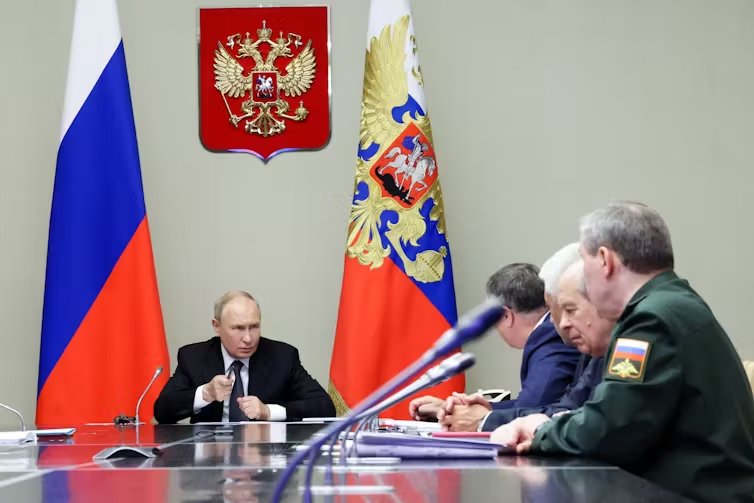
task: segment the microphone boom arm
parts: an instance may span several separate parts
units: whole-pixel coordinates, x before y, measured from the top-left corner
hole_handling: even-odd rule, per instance
[[[19,417],[21,424],[21,429],[22,431],[26,431],[26,427],[24,419],[21,413],[17,410],[11,407],[4,404],[0,403],[0,407],[1,407],[10,411],[14,413]]]
[[[356,422],[355,418],[378,403],[409,379],[415,376],[419,371],[437,358],[450,353],[464,344],[481,336],[484,332],[498,321],[503,314],[503,307],[497,299],[490,298],[459,321],[457,326],[445,332],[435,344],[415,361],[356,405],[349,415],[325,428],[321,436],[306,443],[306,448],[300,451],[290,459],[286,468],[278,479],[272,494],[272,501],[280,501],[285,487],[296,469],[306,458],[311,456],[310,464],[307,470],[307,476],[311,473],[310,469],[321,447]]]
[[[369,409],[354,417],[354,420],[358,421],[378,414],[384,410],[400,402],[410,396],[423,390],[446,381],[455,375],[471,367],[475,362],[475,358],[473,354],[469,353],[456,353],[431,369],[414,382]]]
[[[163,366],[159,366],[155,371],[154,375],[141,395],[137,403],[135,413],[135,424],[138,426],[140,422],[139,417],[139,412],[142,401],[154,382],[161,374],[163,370]]]

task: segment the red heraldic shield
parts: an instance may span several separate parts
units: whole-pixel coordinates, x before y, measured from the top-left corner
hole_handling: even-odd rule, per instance
[[[330,131],[329,11],[327,6],[307,6],[303,7],[272,7],[200,9],[199,87],[200,93],[200,140],[207,150],[219,152],[245,152],[253,154],[265,161],[283,151],[320,149],[329,142]]]

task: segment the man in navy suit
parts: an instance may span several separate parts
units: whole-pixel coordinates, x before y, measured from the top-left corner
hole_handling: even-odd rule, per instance
[[[554,326],[544,298],[544,284],[538,275],[538,268],[532,264],[516,263],[504,267],[491,276],[486,284],[488,294],[499,298],[505,307],[505,313],[496,328],[508,346],[524,350],[520,372],[521,390],[516,399],[493,404],[495,408],[533,407],[552,403],[561,396],[572,381],[580,356],[574,348],[565,345]],[[414,418],[430,419],[434,416],[451,429],[455,419],[452,410],[452,396],[448,399],[450,407],[444,400],[426,395],[410,402],[409,411]],[[464,421],[469,420],[479,423],[488,411],[484,408],[473,410],[480,417],[468,418],[464,415]],[[464,405],[460,398],[456,404]]]
[[[575,349],[564,344],[554,325],[544,297],[544,283],[538,276],[539,271],[536,266],[529,264],[511,264],[498,271],[487,282],[487,292],[503,300],[505,311],[496,328],[503,339],[510,347],[524,350],[520,370],[521,384],[521,391],[515,400],[508,400],[492,404],[493,409],[497,410],[540,405],[550,403],[561,396],[567,385],[571,383],[580,356]]]
[[[456,413],[460,418],[448,426],[456,430],[471,431],[475,428],[484,431],[490,431],[519,417],[540,413],[551,416],[581,407],[602,379],[604,360],[614,322],[599,316],[594,305],[587,300],[583,278],[583,263],[575,247],[574,252],[577,260],[569,265],[564,271],[560,270],[556,274],[539,274],[544,278],[553,311],[557,313],[559,331],[562,337],[582,354],[574,381],[556,402],[542,406],[509,408],[484,412],[481,408],[491,409],[490,404],[477,396],[461,396],[457,397],[470,409],[477,409],[487,415],[479,423],[464,420],[465,416],[479,417],[459,406]]]
[[[216,301],[212,323],[216,336],[206,341],[185,346],[178,350],[178,364],[174,374],[165,385],[154,405],[155,419],[161,423],[174,423],[187,417],[193,422],[207,422],[255,420],[292,420],[313,416],[335,416],[335,408],[330,398],[317,381],[312,378],[302,366],[297,349],[289,344],[261,337],[261,313],[258,303],[248,292],[231,290]]]

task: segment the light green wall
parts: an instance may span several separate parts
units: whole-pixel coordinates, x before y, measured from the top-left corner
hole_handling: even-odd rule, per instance
[[[480,300],[487,275],[512,260],[540,263],[555,249],[576,238],[577,217],[613,197],[639,199],[659,208],[673,232],[678,268],[711,304],[742,354],[754,359],[754,343],[748,335],[748,287],[754,279],[747,261],[754,241],[750,225],[754,151],[754,4],[745,0],[523,0],[477,1],[415,0],[415,25],[443,187],[459,308],[463,312]],[[307,368],[326,385],[342,272],[342,258],[353,179],[368,6],[367,0],[331,0],[332,78],[332,138],[329,146],[320,152],[283,154],[266,165],[248,155],[215,155],[202,150],[197,138],[197,7],[243,5],[239,2],[120,0],[120,9],[155,257],[171,358],[180,345],[210,337],[211,302],[222,291],[239,286],[259,296],[264,310],[264,334],[298,345]],[[73,0],[6,1],[0,21],[0,225],[0,307],[4,326],[0,336],[0,401],[16,405],[33,417],[49,211],[73,14]],[[482,360],[469,374],[469,386],[516,386],[520,354],[493,337],[474,346]],[[3,415],[0,424],[13,423]]]

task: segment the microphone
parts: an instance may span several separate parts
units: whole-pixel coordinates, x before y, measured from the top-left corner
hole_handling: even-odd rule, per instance
[[[19,417],[21,425],[21,431],[24,432],[26,431],[26,427],[25,422],[21,413],[17,410],[11,407],[4,404],[0,403],[0,407],[1,407],[14,413]]]
[[[144,390],[137,402],[135,414],[135,422],[137,426],[139,422],[139,412],[142,401],[148,391],[159,375],[161,375],[163,368],[162,366],[158,366],[155,371],[151,379]]]
[[[418,359],[355,406],[349,415],[327,427],[317,439],[306,443],[306,448],[298,452],[289,462],[285,470],[278,479],[273,492],[273,501],[279,501],[285,487],[296,469],[307,457],[311,457],[306,474],[306,488],[310,487],[312,468],[321,447],[358,421],[359,416],[379,402],[433,361],[452,352],[460,346],[481,336],[504,315],[504,307],[498,299],[490,298],[465,316],[452,328],[444,333],[433,346]]]
[[[157,454],[154,449],[141,447],[139,445],[133,446],[120,445],[120,446],[106,448],[94,455],[92,460],[99,461],[116,457],[132,457],[154,458]],[[114,422],[116,426],[120,426],[134,422],[136,427],[136,443],[139,444],[139,411],[141,403],[146,394],[154,382],[163,370],[163,366],[158,366],[149,382],[138,400],[135,411],[136,415],[132,418],[121,415],[115,418]]]
[[[404,388],[358,416],[357,419],[362,419],[373,416],[412,395],[427,388],[443,382],[449,379],[455,375],[466,370],[475,364],[475,355],[466,352],[464,353],[457,353],[447,358],[437,365],[431,368],[416,380]]]
[[[23,416],[19,411],[7,405],[0,403],[0,407],[10,411],[16,414],[20,420],[21,426],[20,432],[5,432],[14,436],[14,439],[28,441],[43,436],[71,436],[77,429],[73,427],[49,428],[45,429],[37,429],[27,430]]]
[[[132,424],[139,425],[139,412],[141,403],[146,394],[155,380],[162,372],[163,368],[159,365],[156,369],[151,379],[142,393],[136,404],[135,416],[127,416],[122,413],[113,419],[113,423],[117,426],[124,426]]]
[[[417,392],[437,384],[444,382],[457,374],[466,370],[475,364],[475,355],[467,353],[457,353],[447,358],[437,365],[431,368],[420,377],[410,384],[354,419],[359,420],[364,420],[372,416],[376,416],[382,411],[396,404],[411,395]],[[344,451],[344,456],[349,457],[353,455],[358,458],[357,435],[365,425],[363,422],[356,430],[351,446]],[[345,459],[341,457],[341,463]]]
[[[443,356],[459,348],[463,345],[483,335],[486,331],[497,323],[504,314],[504,307],[497,298],[491,297],[484,302],[472,310],[460,319],[456,325],[448,330],[438,339],[430,350],[436,354],[436,357]]]

